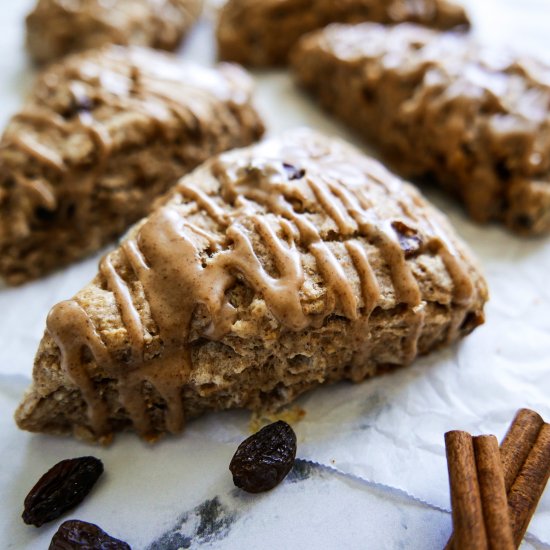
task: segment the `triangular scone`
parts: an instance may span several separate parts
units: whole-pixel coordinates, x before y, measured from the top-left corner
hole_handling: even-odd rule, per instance
[[[38,0],[34,9],[27,17],[27,48],[35,61],[41,63],[54,61],[68,54],[110,44],[142,46],[168,50],[175,50],[199,16],[202,9],[203,0],[108,0],[80,0],[76,1],[56,0]]]
[[[480,222],[499,221],[517,233],[528,235],[550,234],[550,64],[525,56],[520,57],[501,48],[484,47],[462,34],[442,33],[414,25],[400,25],[393,27],[366,23],[358,25],[333,25],[304,37],[293,52],[293,64],[297,80],[317,97],[325,108],[334,113],[378,147],[392,167],[404,177],[435,181],[460,199],[473,219]]]
[[[98,276],[73,299],[56,305],[49,315],[46,332],[36,356],[32,386],[15,415],[20,427],[32,431],[75,434],[82,437],[100,438],[129,427],[145,437],[182,430],[185,420],[208,410],[235,408],[261,409],[282,406],[313,386],[343,379],[359,381],[385,370],[408,364],[416,357],[468,333],[482,322],[487,287],[468,251],[452,231],[443,215],[430,206],[413,187],[396,178],[379,164],[343,142],[306,130],[297,130],[246,149],[231,151],[211,160],[183,179],[155,211],[133,229],[120,247],[102,260]]]
[[[234,65],[222,64],[215,68],[205,68],[153,50],[111,46],[69,57],[41,74],[27,103],[9,122],[0,142],[0,275],[13,285],[35,278],[99,249],[149,212],[152,201],[178,180],[212,155],[225,150],[250,144],[261,136],[264,127],[251,103],[252,81],[244,71]]]
[[[367,21],[385,24],[397,24],[403,22],[411,22],[443,30],[458,27],[465,28],[469,26],[469,21],[464,9],[452,0],[236,0],[228,0],[221,10],[217,28],[217,37],[219,54],[222,59],[233,61],[247,65],[265,66],[285,64],[290,51],[299,38],[305,34],[334,22],[347,23],[355,23]]]

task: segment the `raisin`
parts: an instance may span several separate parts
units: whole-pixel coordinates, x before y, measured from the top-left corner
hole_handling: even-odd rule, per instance
[[[74,113],[78,114],[87,113],[91,112],[94,108],[94,101],[89,96],[85,95],[80,95],[73,97],[73,103]]]
[[[503,159],[495,163],[495,164],[494,168],[497,175],[501,180],[506,181],[510,180],[512,174],[506,163],[507,162]]]
[[[422,244],[422,240],[415,229],[408,226],[404,223],[400,221],[395,221],[391,224],[397,236],[400,246],[403,251],[406,258],[410,258],[420,251]]]
[[[371,86],[373,85],[367,85],[363,87],[362,92],[363,97],[367,102],[368,103],[372,103],[376,98],[377,93],[376,89]]]
[[[283,167],[285,170],[290,181],[302,179],[305,175],[306,171],[304,169],[300,169],[296,167],[293,165],[287,163],[283,163]]]
[[[37,207],[35,210],[35,216],[38,221],[45,222],[50,222],[54,220],[56,216],[55,212],[46,208],[41,207]]]
[[[95,524],[85,522],[77,520],[68,520],[63,523],[53,537],[48,550],[131,550],[131,547],[126,543],[110,536]]]
[[[469,312],[464,319],[460,327],[460,329],[464,335],[470,334],[473,330],[485,322],[485,318],[482,312]]]
[[[231,461],[229,468],[233,475],[234,485],[250,493],[257,493],[271,490],[283,480],[292,468],[295,460],[296,450],[296,436],[292,428],[286,422],[278,421],[267,426],[241,443]]]
[[[527,230],[531,229],[534,224],[534,220],[529,216],[525,214],[521,214],[515,217],[515,223],[519,229],[523,229]]]
[[[25,523],[34,525],[38,527],[61,516],[64,512],[72,508],[81,502],[90,491],[103,471],[103,464],[99,459],[89,456],[60,461],[43,475],[31,490],[25,499],[22,517]]]

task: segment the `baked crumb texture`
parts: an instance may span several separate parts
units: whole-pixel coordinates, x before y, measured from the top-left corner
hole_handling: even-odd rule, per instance
[[[357,23],[367,21],[385,24],[396,24],[404,22],[412,22],[443,30],[458,27],[466,30],[469,26],[469,20],[463,8],[451,0],[235,0],[229,0],[221,9],[217,29],[218,52],[221,58],[247,65],[265,66],[286,64],[290,50],[302,35],[332,23]]]
[[[404,177],[433,180],[459,198],[473,219],[479,222],[498,221],[521,235],[550,234],[550,66],[527,57],[519,58],[508,53],[482,47],[463,35],[442,33],[406,24],[391,28],[373,24],[361,24],[356,26],[334,25],[305,37],[293,53],[293,67],[298,82],[313,93],[327,110],[335,114],[380,148],[389,163]]]
[[[145,49],[110,46],[72,56],[43,72],[23,110],[11,119],[0,142],[0,275],[11,284],[19,284],[38,277],[93,252],[123,233],[129,225],[148,213],[155,198],[176,183],[179,177],[187,173],[213,154],[256,141],[263,132],[262,122],[251,104],[252,83],[248,75],[236,66],[226,64],[210,69],[187,63],[166,54]]]
[[[111,44],[127,46],[133,45],[173,51],[177,48],[183,38],[198,18],[202,10],[203,0],[38,0],[34,9],[26,18],[27,31],[26,42],[28,51],[35,62],[44,63],[55,61],[68,54]]]
[[[444,216],[427,203],[415,189],[345,143],[304,129],[296,130],[245,149],[228,152],[210,160],[180,182],[149,217],[135,226],[118,249],[103,258],[97,278],[74,297],[53,307],[35,361],[33,383],[15,415],[20,428],[32,431],[75,435],[82,438],[108,440],[113,432],[131,428],[148,440],[184,429],[185,420],[210,410],[242,408],[258,411],[278,409],[312,387],[345,379],[357,381],[410,363],[416,356],[459,339],[483,322],[483,307],[487,297],[486,284],[465,246],[455,235]]]

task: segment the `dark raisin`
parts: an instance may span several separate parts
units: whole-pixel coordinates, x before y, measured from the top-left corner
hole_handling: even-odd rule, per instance
[[[42,207],[37,207],[35,210],[35,215],[36,219],[42,222],[49,222],[53,221],[56,217],[56,212]]]
[[[534,224],[534,220],[528,215],[524,214],[519,214],[521,215],[516,216],[515,220],[514,220],[519,229],[523,229],[527,230],[531,229]]]
[[[292,428],[286,422],[278,421],[267,426],[241,443],[231,461],[229,468],[233,475],[234,485],[250,493],[257,493],[271,490],[283,480],[292,468],[295,460],[296,450],[296,436]]]
[[[376,89],[370,86],[364,86],[362,90],[362,94],[364,99],[369,103],[371,103],[375,100],[376,96]]]
[[[34,525],[38,527],[61,516],[66,511],[74,507],[82,501],[90,491],[103,471],[103,463],[98,459],[88,456],[61,461],[43,475],[31,490],[25,499],[22,517],[25,523]]]
[[[473,330],[485,322],[485,318],[482,312],[469,312],[464,319],[460,327],[460,329],[464,335],[470,334]]]
[[[508,181],[511,178],[512,174],[510,170],[507,165],[505,160],[498,160],[500,161],[496,162],[494,168],[497,175],[500,179],[504,181]]]
[[[73,203],[72,203],[68,205],[66,211],[66,216],[68,220],[70,220],[74,218],[76,211],[76,205]]]
[[[74,109],[76,113],[88,113],[92,111],[94,107],[94,102],[89,96],[85,95],[79,95],[78,97],[74,97]]]
[[[406,258],[408,258],[412,256],[420,250],[422,245],[422,240],[415,229],[412,228],[400,221],[396,221],[392,223],[392,227],[396,233],[400,246],[403,251]]]
[[[298,168],[293,165],[287,163],[283,163],[283,167],[285,170],[287,174],[289,180],[297,180],[302,179],[305,175],[306,171],[303,169]]]
[[[48,550],[131,550],[131,547],[126,543],[110,536],[95,524],[85,522],[77,520],[68,520],[63,523],[53,537]]]

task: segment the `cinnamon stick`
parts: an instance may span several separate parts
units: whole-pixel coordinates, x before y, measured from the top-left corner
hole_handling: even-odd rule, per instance
[[[473,440],[470,434],[460,431],[452,431],[445,434],[445,438],[451,493],[452,515],[454,531],[454,546],[459,549],[482,550],[488,550],[487,538],[484,523],[480,491],[477,476]]]
[[[516,415],[510,427],[501,444],[501,456],[504,472],[505,483],[507,492],[510,490],[536,441],[540,430],[544,424],[544,421],[540,415],[534,411],[527,409],[520,409]]]
[[[479,484],[484,521],[488,545],[491,550],[515,550],[514,539],[510,520],[505,482],[498,441],[496,437],[492,435],[474,437],[473,441],[478,480]]]
[[[519,547],[542,494],[550,476],[550,424],[544,424],[541,428],[535,443],[508,494],[508,502],[516,546]]]
[[[550,476],[550,424],[545,423],[541,416],[529,409],[521,409],[517,414],[501,444],[500,451],[500,457],[502,464],[504,483],[507,493],[509,515],[515,548],[519,547],[542,494]],[[453,533],[444,550],[450,550],[455,547],[455,534]],[[488,500],[483,496],[482,508]],[[488,533],[490,544],[492,535]]]

